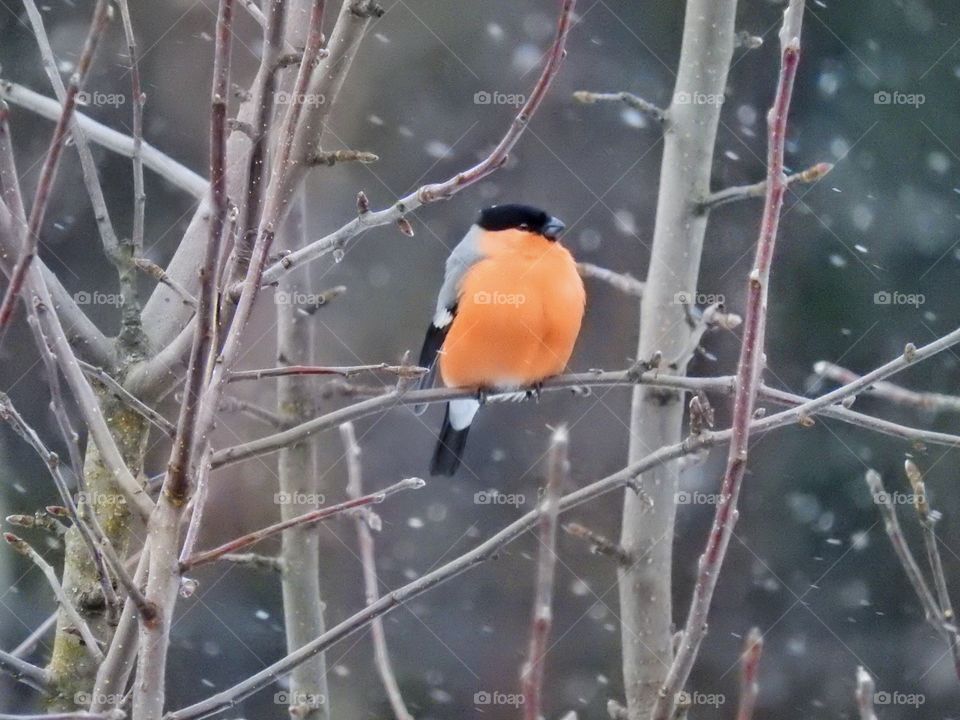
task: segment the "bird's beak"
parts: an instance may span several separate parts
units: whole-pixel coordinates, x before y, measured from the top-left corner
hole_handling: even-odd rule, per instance
[[[566,228],[565,224],[559,219],[555,217],[551,217],[547,224],[543,228],[542,234],[549,239],[556,240]]]

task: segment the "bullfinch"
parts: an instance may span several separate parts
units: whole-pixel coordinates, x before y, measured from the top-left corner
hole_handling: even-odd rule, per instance
[[[585,289],[571,253],[557,241],[565,224],[541,209],[526,205],[506,204],[485,208],[446,261],[445,276],[418,363],[430,370],[420,380],[420,387],[434,386],[438,379],[447,387],[476,389],[478,396],[449,401],[430,468],[433,475],[453,475],[461,462],[469,429],[484,392],[518,390],[537,386],[545,379],[565,370],[580,329],[585,307]]]

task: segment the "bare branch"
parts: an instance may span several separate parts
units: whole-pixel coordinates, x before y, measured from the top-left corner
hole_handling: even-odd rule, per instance
[[[960,397],[928,392],[919,392],[907,389],[895,384],[884,382],[880,382],[866,389],[864,394],[884,399],[899,405],[930,411],[960,412]],[[859,377],[856,373],[833,363],[822,361],[814,364],[814,372],[818,375],[843,384],[849,383]]]
[[[668,720],[672,717],[676,696],[688,679],[707,628],[707,619],[714,591],[737,517],[737,503],[746,469],[749,437],[756,398],[762,379],[768,286],[780,215],[786,190],[786,179],[783,168],[787,119],[799,57],[799,37],[805,0],[791,0],[785,12],[781,40],[781,65],[775,100],[768,116],[768,168],[766,197],[754,268],[749,275],[748,297],[741,352],[737,370],[737,389],[733,412],[732,439],[713,523],[705,550],[699,561],[698,576],[680,645],[657,699],[652,718],[656,720]]]
[[[663,123],[667,117],[667,111],[629,92],[600,93],[580,90],[573,93],[574,99],[583,104],[594,104],[600,102],[618,102],[648,115],[659,123]]]
[[[600,280],[613,287],[624,294],[639,298],[643,296],[644,283],[627,274],[622,274],[590,263],[583,262],[576,264],[581,277]]]
[[[705,212],[728,203],[751,198],[763,197],[766,193],[768,181],[764,180],[751,185],[731,187],[712,193],[699,204],[698,208],[700,212]],[[829,163],[819,163],[803,171],[786,176],[785,180],[787,187],[797,184],[809,184],[816,183],[824,177],[833,169],[833,165]]]
[[[741,659],[741,678],[739,704],[736,719],[741,720],[752,720],[759,690],[758,678],[760,662],[763,649],[763,638],[759,628],[754,627],[749,632],[745,642],[744,649]]]
[[[26,423],[7,395],[0,391],[0,416],[21,438],[27,442],[46,464],[66,510],[85,543],[97,572],[97,576],[109,611],[117,607],[119,602],[111,582],[100,548],[104,544],[110,545],[101,532],[97,537],[89,525],[83,520],[70,492],[68,480],[63,474],[58,456],[45,445],[36,430]]]
[[[859,713],[859,720],[878,720],[874,711],[874,699],[875,685],[873,680],[870,675],[862,666],[858,666],[856,676],[856,690],[855,694]]]
[[[160,283],[169,287],[178,295],[179,295],[185,304],[194,308],[198,307],[196,298],[192,296],[186,288],[171,277],[162,268],[146,258],[141,257],[137,257],[132,261],[136,267],[145,272]]]
[[[224,554],[233,553],[284,531],[292,527],[315,524],[352,509],[382,502],[391,495],[404,490],[418,489],[424,486],[424,481],[418,478],[408,478],[388,487],[381,491],[301,515],[269,526],[234,539],[215,548],[194,554],[180,562],[181,570],[187,570],[220,559]]]
[[[540,720],[541,714],[544,666],[553,614],[552,608],[557,558],[557,520],[563,488],[569,481],[570,470],[568,456],[569,435],[566,427],[562,426],[553,432],[549,450],[547,480],[539,510],[539,541],[534,604],[532,616],[528,655],[521,672],[521,680],[523,691],[525,720]]]
[[[20,554],[30,559],[45,576],[61,607],[66,613],[76,630],[82,638],[85,649],[97,663],[103,660],[103,654],[96,640],[85,621],[81,618],[72,601],[64,591],[54,570],[50,564],[26,542],[12,533],[4,533],[4,539]]]
[[[333,375],[346,378],[359,374],[369,372],[383,372],[396,375],[402,378],[414,378],[419,377],[427,372],[427,368],[412,366],[400,366],[381,363],[367,365],[334,367],[328,366],[289,365],[260,369],[236,371],[232,371],[227,374],[226,382],[234,382],[299,375],[305,376],[316,375],[328,376]]]
[[[97,0],[92,19],[81,53],[64,98],[62,110],[49,145],[42,167],[29,217],[25,241],[15,266],[5,295],[0,306],[0,334],[7,325],[13,313],[16,301],[25,283],[30,266],[36,254],[39,235],[54,182],[76,103],[77,94],[83,87],[100,41],[104,34],[111,15],[110,5],[107,0]]]
[[[275,284],[281,275],[297,264],[314,260],[343,247],[352,239],[370,228],[395,223],[409,213],[426,204],[451,197],[459,191],[484,179],[503,165],[540,105],[560,67],[563,58],[575,0],[564,0],[554,41],[547,55],[547,61],[537,82],[506,133],[490,154],[478,164],[440,183],[424,185],[383,210],[362,213],[341,228],[301,249],[287,255],[263,271],[262,282],[266,285]]]
[[[16,679],[38,690],[46,692],[49,678],[46,670],[35,666],[6,651],[0,650],[0,670],[6,672]]]
[[[135,411],[170,437],[175,436],[176,427],[158,412],[144,403],[126,389],[106,371],[83,361],[78,359],[78,363],[85,374],[96,379],[115,394]]]
[[[372,620],[371,627],[375,663],[396,720],[414,720],[406,706],[390,660],[382,618],[378,617]],[[355,517],[360,555],[363,572],[366,605],[371,605],[379,600],[379,581],[376,566],[374,538],[366,518],[358,512]],[[340,432],[344,445],[348,473],[347,496],[353,498],[362,497],[362,474],[360,462],[360,448],[357,442],[353,424],[348,422],[340,426]]]
[[[338,150],[336,151],[326,151],[317,153],[308,157],[306,162],[311,165],[323,165],[331,167],[338,163],[351,162],[358,162],[362,164],[370,164],[379,161],[380,157],[371,152],[354,150]]]
[[[144,166],[177,187],[196,198],[204,198],[208,192],[209,184],[206,179],[155,148],[147,142],[143,142],[141,147]],[[132,158],[135,152],[133,138],[110,128],[78,112],[74,112],[74,119],[77,126],[89,140],[117,154]],[[55,100],[44,96],[18,84],[0,80],[0,97],[15,105],[22,107],[46,119],[55,120],[60,116],[62,106]]]
[[[585,541],[589,543],[591,552],[613,558],[620,564],[629,565],[632,561],[629,554],[619,545],[603,536],[578,523],[569,523],[562,526],[563,530],[571,536]]]

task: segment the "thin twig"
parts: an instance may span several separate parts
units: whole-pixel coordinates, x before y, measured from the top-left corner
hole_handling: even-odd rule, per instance
[[[4,539],[19,553],[30,559],[45,576],[59,603],[82,638],[86,651],[98,663],[102,661],[104,656],[96,639],[93,635],[89,627],[79,614],[72,601],[64,591],[52,566],[26,542],[12,533],[4,533]]]
[[[169,276],[163,268],[146,258],[141,257],[137,257],[132,260],[135,266],[149,275],[159,282],[169,287],[178,295],[179,295],[185,304],[195,308],[197,307],[197,301],[184,286]]]
[[[600,93],[587,91],[577,91],[573,93],[574,99],[583,104],[594,104],[600,102],[618,102],[648,115],[659,123],[663,123],[667,115],[667,111],[629,92]]]
[[[137,45],[127,0],[118,0],[127,44],[130,67],[132,102],[133,173],[134,181],[134,213],[132,238],[133,256],[140,257],[143,251],[144,229],[144,218],[146,197],[144,187],[143,164],[143,110],[145,96],[142,90],[139,70]]]
[[[751,422],[764,365],[764,345],[769,278],[786,184],[783,164],[788,113],[799,57],[804,0],[789,0],[780,33],[781,65],[775,100],[768,116],[768,159],[766,196],[754,267],[749,276],[747,305],[741,350],[737,371],[737,391],[734,404],[732,429],[733,434],[713,523],[705,550],[699,560],[697,581],[679,647],[658,696],[652,716],[653,720],[668,720],[672,717],[677,695],[688,679],[707,629],[707,620],[713,595],[737,517],[737,503],[746,469]]]
[[[741,659],[741,677],[739,703],[736,720],[752,720],[759,690],[759,684],[758,680],[760,663],[763,649],[763,638],[759,628],[754,627],[750,631],[746,639]]]
[[[567,523],[562,526],[563,530],[571,536],[585,541],[589,544],[591,552],[613,558],[620,564],[628,565],[632,562],[629,554],[618,544],[603,536],[578,523]]]
[[[221,400],[219,408],[222,413],[241,413],[271,426],[275,429],[281,429],[288,426],[287,421],[275,412],[253,403],[229,396],[224,396]]]
[[[205,178],[144,141],[141,147],[144,166],[193,197],[201,200],[208,193],[209,183]],[[135,152],[133,138],[106,126],[79,112],[74,112],[75,123],[89,140],[114,153],[132,158]],[[49,120],[57,120],[61,113],[61,106],[57,101],[18,84],[0,80],[0,97],[12,103]]]
[[[596,279],[606,283],[624,294],[639,298],[643,296],[644,283],[627,274],[620,273],[589,263],[581,262],[576,265],[580,275],[584,278]]]
[[[92,19],[78,62],[69,82],[63,102],[61,111],[43,163],[28,221],[25,243],[16,264],[5,295],[0,305],[0,331],[4,330],[9,322],[17,299],[24,285],[32,261],[36,254],[39,235],[57,172],[76,103],[77,95],[85,83],[97,48],[106,30],[111,12],[108,0],[97,0]]]
[[[392,666],[387,645],[384,625],[382,619],[378,617],[372,620],[371,632],[374,648],[374,657],[377,670],[396,720],[414,720],[404,701]],[[376,603],[379,599],[379,581],[376,567],[375,544],[372,532],[366,519],[362,513],[356,513],[355,518],[361,562],[363,569],[365,599],[367,606]],[[356,499],[362,496],[362,472],[360,462],[360,449],[352,423],[347,422],[340,426],[340,433],[344,445],[348,476],[347,491],[348,497]]]
[[[14,678],[38,690],[46,692],[48,686],[49,678],[47,671],[24,660],[11,653],[0,650],[0,670],[9,674]]]
[[[99,177],[97,165],[85,136],[71,117],[69,125],[70,136],[78,152],[84,184],[88,193],[105,253],[118,272],[122,299],[122,325],[120,336],[129,347],[135,348],[140,339],[139,303],[135,284],[131,279],[129,260],[131,255],[115,231]],[[66,103],[68,90],[61,80],[59,67],[44,26],[42,15],[33,0],[25,0],[25,7],[40,50],[44,68],[58,100],[62,103]],[[81,99],[82,95],[77,94],[77,100]]]
[[[764,180],[751,185],[735,186],[712,193],[698,205],[699,211],[704,212],[711,210],[728,203],[751,198],[763,197],[766,193],[768,181]],[[829,163],[818,163],[803,171],[787,175],[785,181],[787,187],[797,184],[810,184],[818,182],[823,178],[833,169],[833,165]]]
[[[556,34],[541,75],[505,134],[491,153],[478,164],[442,182],[422,186],[383,210],[362,213],[339,229],[301,249],[287,255],[264,271],[261,282],[266,285],[275,284],[280,276],[296,264],[314,260],[346,245],[348,241],[370,228],[395,223],[409,213],[426,204],[451,197],[459,191],[484,179],[503,165],[539,107],[559,69],[565,53],[566,41],[576,0],[563,0]]]
[[[886,532],[914,590],[921,602],[926,619],[942,633],[943,629],[940,610],[917,562],[910,550],[902,530],[891,498],[884,488],[881,476],[873,469],[866,471],[865,478],[872,497],[884,520]]]
[[[234,382],[297,375],[334,375],[347,378],[364,372],[384,372],[407,378],[419,377],[427,372],[427,368],[407,365],[391,365],[384,363],[376,364],[338,367],[330,366],[289,365],[270,368],[236,371],[232,371],[227,374],[226,382]]]
[[[855,696],[857,704],[859,716],[859,720],[878,720],[874,711],[874,703],[875,685],[871,676],[862,666],[858,666],[856,674],[856,687]]]
[[[132,409],[157,427],[169,437],[174,437],[176,430],[175,426],[155,410],[147,405],[127,390],[107,372],[100,368],[78,359],[78,363],[85,374],[96,379],[118,397]]]
[[[960,678],[960,631],[955,622],[955,616],[944,570],[935,528],[936,519],[940,516],[929,505],[922,473],[914,461],[908,458],[905,462],[905,472],[913,490],[915,507],[921,527],[929,565],[934,582],[939,609],[939,616],[948,635],[957,675]]]
[[[889,377],[960,342],[960,327],[950,333],[920,348],[908,343],[903,354],[850,383],[811,400],[806,400],[767,388],[765,394],[790,404],[796,403],[792,409],[769,417],[778,419],[777,427],[804,419],[821,411],[832,417],[911,439],[929,438],[934,442],[951,445],[957,444],[955,436],[918,431],[832,406],[846,398],[856,395],[872,384]],[[475,391],[455,388],[434,388],[402,392],[393,391],[345,407],[270,436],[214,452],[212,459],[213,469],[254,457],[271,453],[307,435],[338,426],[344,422],[403,405],[440,402],[475,395]],[[688,390],[713,389],[730,393],[735,385],[735,378],[690,378],[659,373],[656,369],[643,372],[632,370],[608,373],[599,371],[561,376],[545,381],[541,389],[547,390],[588,386],[648,384],[652,386]]]
[[[548,457],[547,479],[539,509],[538,528],[539,541],[534,603],[527,659],[521,671],[521,679],[525,720],[540,720],[542,700],[545,661],[553,615],[552,610],[557,558],[557,521],[563,489],[569,480],[570,470],[568,456],[569,435],[566,426],[561,426],[554,431],[551,438]]]
[[[346,511],[382,502],[391,495],[404,490],[418,489],[424,486],[424,481],[418,478],[408,478],[388,487],[381,491],[325,508],[319,509],[269,526],[234,539],[215,548],[193,554],[180,563],[181,569],[186,570],[217,560],[225,554],[237,551],[280,533],[292,527],[316,524]]]
[[[878,382],[865,390],[864,394],[874,396],[900,405],[929,411],[960,412],[960,397],[931,392],[921,392],[910,390],[889,382]],[[821,360],[814,365],[814,372],[818,375],[843,384],[849,383],[859,377],[856,373],[838,365]]]
[[[8,396],[0,391],[0,418],[7,422],[16,434],[29,444],[45,463],[69,516],[76,527],[88,550],[95,568],[107,608],[112,612],[118,606],[119,602],[110,580],[101,550],[104,545],[109,545],[109,541],[102,534],[96,535],[89,525],[84,521],[69,489],[68,480],[63,474],[59,457],[47,447],[35,429],[28,424],[17,410]]]
[[[53,612],[24,639],[10,654],[17,658],[22,658],[31,653],[36,646],[47,632],[55,626],[58,616],[58,612]]]

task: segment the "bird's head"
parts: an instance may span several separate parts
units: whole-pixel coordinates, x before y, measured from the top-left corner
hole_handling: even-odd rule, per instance
[[[489,207],[482,210],[476,224],[485,231],[492,232],[515,230],[541,236],[554,242],[566,228],[561,220],[538,208],[532,206],[520,204],[504,204]]]

